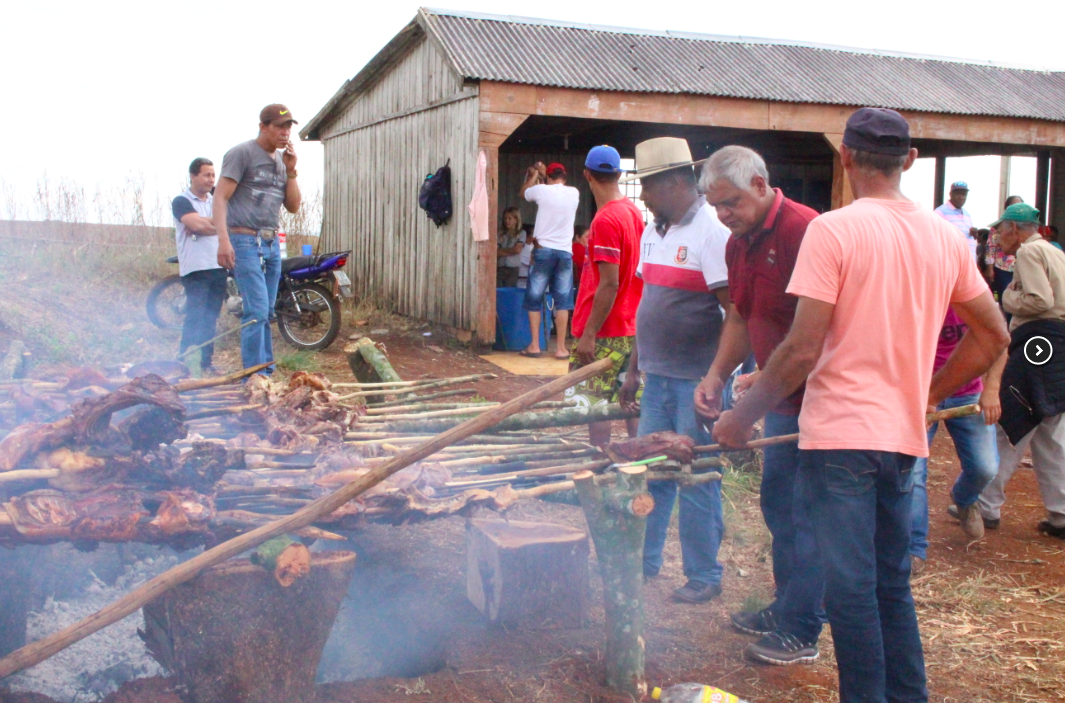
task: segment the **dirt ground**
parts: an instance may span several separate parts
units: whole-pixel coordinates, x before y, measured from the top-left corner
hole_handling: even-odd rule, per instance
[[[593,549],[591,564],[591,611],[586,628],[522,632],[489,626],[465,596],[465,527],[463,518],[451,518],[418,525],[370,527],[335,547],[352,549],[360,555],[356,575],[339,619],[357,624],[355,641],[327,645],[324,659],[330,670],[374,677],[319,685],[317,700],[323,703],[395,703],[422,700],[449,703],[559,702],[601,703],[630,700],[604,687],[602,593]],[[929,472],[931,523],[929,561],[913,582],[924,644],[932,702],[1065,701],[1065,543],[1035,531],[1044,514],[1032,471],[1020,470],[1011,484],[1001,528],[972,543],[946,514],[950,486],[960,468],[948,435],[941,431],[933,446]],[[772,667],[745,662],[741,651],[752,640],[728,627],[728,613],[767,604],[772,592],[768,535],[758,509],[756,472],[734,472],[724,480],[726,535],[719,557],[725,568],[723,596],[699,607],[670,601],[670,590],[684,583],[674,521],[661,575],[646,586],[647,679],[652,686],[692,680],[715,685],[753,702],[837,702],[835,664],[829,630],[822,635],[820,660],[808,666]],[[422,334],[430,328],[401,329],[402,319],[392,318],[389,333],[372,336],[385,345],[395,367],[404,379],[492,372],[501,378],[474,383],[479,395],[491,400],[507,400],[543,382],[541,378],[511,376],[435,331],[430,339]],[[507,517],[585,527],[583,515],[576,506],[528,500],[512,508]],[[130,683],[106,699],[107,703],[178,703],[168,679],[147,679]],[[368,331],[369,327],[349,328],[331,350],[315,357],[315,365],[337,380],[350,378],[341,349],[348,334]],[[0,703],[46,703],[44,699],[0,693]]]

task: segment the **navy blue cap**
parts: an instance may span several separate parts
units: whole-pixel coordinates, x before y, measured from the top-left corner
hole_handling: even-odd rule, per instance
[[[864,107],[854,112],[847,121],[842,143],[849,148],[867,152],[899,156],[908,154],[910,147],[910,135],[908,122],[896,110]]]
[[[621,158],[619,152],[613,147],[605,145],[601,145],[592,148],[586,157],[585,166],[589,170],[606,173],[621,173]]]

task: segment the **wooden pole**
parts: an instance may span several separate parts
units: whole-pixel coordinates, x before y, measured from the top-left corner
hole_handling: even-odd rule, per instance
[[[646,467],[630,467],[619,470],[615,486],[597,485],[592,471],[575,474],[573,481],[595,545],[603,583],[606,630],[605,660],[607,685],[641,700],[647,694],[647,685],[644,675],[645,649],[642,635],[644,622],[642,560],[646,518],[654,508],[654,500],[647,491]]]
[[[452,379],[447,379],[426,383],[411,387],[404,387],[400,386],[390,390],[386,388],[379,390],[364,390],[341,396],[340,400],[344,400],[359,397],[379,396],[383,394],[394,394],[398,393],[411,394],[425,390],[463,383],[480,378],[498,378],[493,374],[481,374],[474,376],[463,377]],[[407,401],[413,399],[408,396]]]
[[[238,372],[224,376],[198,379],[190,379],[173,384],[172,387],[179,393],[205,388],[228,384],[252,375],[267,368],[276,362],[267,362],[259,365],[246,368]]]
[[[418,392],[427,388],[438,387],[442,385],[448,385],[485,379],[497,379],[498,375],[491,373],[480,373],[465,376],[440,379],[423,379],[419,380],[384,382],[380,383],[342,382],[332,384],[332,388],[345,388],[368,389],[380,388],[387,392],[389,388],[409,389],[410,392]]]
[[[56,633],[24,647],[0,660],[0,679],[39,663],[76,642],[124,618],[177,585],[188,581],[205,569],[257,546],[269,539],[300,529],[333,512],[351,500],[395,473],[455,442],[483,431],[532,404],[548,398],[607,370],[611,364],[610,360],[604,359],[554,380],[503,405],[467,421],[396,457],[391,462],[375,468],[359,478],[291,515],[253,530],[204,552],[156,577],[100,611]]]
[[[616,404],[586,408],[569,408],[556,411],[535,413],[525,413],[511,417],[504,422],[493,428],[493,432],[585,425],[589,423],[637,417],[639,413],[629,411]],[[424,433],[441,432],[458,425],[458,420],[444,418],[398,421],[380,425],[374,425],[374,429],[384,432],[395,432]]]

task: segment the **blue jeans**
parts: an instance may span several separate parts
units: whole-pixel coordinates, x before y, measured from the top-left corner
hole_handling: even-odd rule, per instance
[[[572,254],[561,250],[540,247],[534,250],[530,264],[525,296],[523,306],[526,311],[535,312],[542,310],[545,293],[549,285],[556,310],[572,310],[574,306],[571,290],[573,286],[573,269]]]
[[[823,608],[824,576],[819,552],[808,509],[801,501],[801,476],[799,472],[799,451],[796,443],[788,443],[764,447],[764,461],[760,495],[761,510],[772,537],[772,554],[775,585],[775,599],[769,608],[780,624],[779,628],[805,642],[817,642],[825,617]],[[765,438],[798,433],[798,417],[770,412],[765,417]]]
[[[945,420],[947,429],[954,443],[961,465],[961,472],[954,484],[951,493],[954,504],[961,508],[974,504],[983,490],[998,474],[999,458],[994,425],[989,426],[984,423],[982,414]],[[910,554],[925,560],[927,554],[929,525],[927,485],[927,458],[918,458],[913,471],[914,483],[912,524]],[[979,393],[948,398],[938,406],[936,410],[941,410],[979,403]],[[928,430],[928,441],[930,446],[938,427],[938,422]]]
[[[254,235],[231,234],[230,238],[236,257],[235,278],[243,300],[242,325],[255,319],[255,323],[243,328],[241,332],[241,353],[244,368],[273,361],[273,355],[270,319],[273,313],[281,272],[281,264],[279,244],[276,237],[269,242],[261,241]],[[259,373],[270,374],[275,367],[271,366]]]
[[[804,505],[809,512],[820,549],[825,573],[825,603],[836,653],[842,703],[925,703],[928,699],[922,646],[909,582],[910,562],[909,551],[914,457],[898,453],[867,450],[800,450],[801,487]]]
[[[181,277],[186,297],[186,308],[179,353],[183,354],[188,348],[200,345],[215,337],[217,320],[226,297],[227,274],[225,270],[220,268],[214,268],[195,271]],[[205,345],[199,352],[201,369],[206,369],[212,365],[214,343]]]
[[[680,488],[679,528],[684,574],[690,580],[708,584],[720,584],[723,571],[717,557],[724,530],[720,486],[719,481]],[[697,419],[694,406],[694,392],[699,382],[695,379],[677,379],[647,373],[642,397],[638,436],[660,431],[672,431],[692,437],[700,445],[710,444],[712,440]],[[643,563],[644,573],[657,575],[662,565],[662,555],[678,487],[675,481],[648,481],[648,489],[655,501],[654,509],[647,519]]]

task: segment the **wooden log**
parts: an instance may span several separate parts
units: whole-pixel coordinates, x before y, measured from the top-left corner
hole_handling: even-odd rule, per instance
[[[368,408],[386,408],[406,404],[413,400],[421,402],[447,397],[473,394],[477,392],[475,389],[454,389],[425,395],[398,399],[370,404],[368,404]],[[411,390],[415,392],[420,389],[415,388]]]
[[[418,392],[427,388],[431,388],[486,379],[495,379],[499,377],[495,374],[489,373],[482,373],[441,379],[426,379],[406,381],[371,383],[351,383],[343,382],[331,384],[333,388],[384,389],[392,388],[409,389],[413,392]]]
[[[416,387],[411,387],[397,386],[398,391],[380,390],[364,390],[341,396],[341,400],[360,397],[379,396],[383,394],[388,394],[402,392],[410,398],[412,393],[430,389],[463,383],[485,378],[499,378],[494,374],[477,374],[470,376],[439,380],[417,385]]]
[[[642,559],[646,517],[654,508],[654,501],[646,489],[646,467],[620,469],[615,486],[597,485],[594,474],[587,472],[576,473],[573,480],[595,544],[603,583],[606,630],[605,665],[608,685],[639,700],[647,694],[647,686],[644,673],[645,649],[642,635],[644,623]]]
[[[629,411],[616,404],[588,407],[580,407],[539,413],[533,412],[516,415],[493,427],[493,432],[514,431],[581,425],[597,422],[625,419],[638,416],[638,412]],[[460,424],[458,420],[446,418],[437,419],[396,421],[381,425],[380,430],[386,432],[430,433],[445,431]]]
[[[371,339],[366,336],[348,345],[344,349],[350,369],[359,382],[370,383],[403,383],[402,379],[392,366],[385,353],[381,351]],[[365,396],[384,400],[384,394],[388,391],[382,390],[376,391],[363,391],[371,395]],[[353,395],[341,396],[341,400],[357,396]]]
[[[314,680],[320,657],[353,573],[356,556],[348,550],[314,553],[308,575],[287,588],[280,587],[272,574],[242,558],[213,567],[194,579],[166,593],[144,606],[145,626],[143,636],[153,657],[174,675],[194,703],[289,703],[314,699]]]
[[[580,529],[549,523],[471,518],[466,522],[467,597],[490,622],[523,629],[559,629],[584,627],[587,617],[588,566],[589,548],[587,535]]]
[[[268,541],[255,550],[249,558],[252,563],[261,566],[273,575],[278,584],[285,588],[292,586],[297,580],[310,574],[311,554],[307,547],[288,536],[284,535]]]
[[[0,660],[0,679],[40,662],[76,642],[129,615],[158,596],[191,579],[203,570],[254,547],[273,537],[294,531],[332,513],[340,507],[397,472],[455,442],[480,433],[529,406],[563,391],[607,370],[611,363],[609,359],[604,359],[569,373],[522,395],[500,407],[467,421],[396,457],[389,463],[376,468],[298,512],[216,546],[150,580],[100,611],[55,633],[22,648]]]

